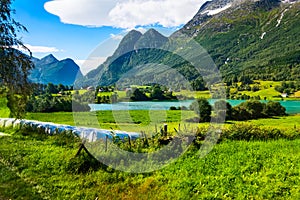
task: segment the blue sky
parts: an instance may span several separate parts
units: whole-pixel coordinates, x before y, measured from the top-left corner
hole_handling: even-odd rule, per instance
[[[77,62],[81,66],[84,73],[95,67],[110,55],[120,41],[123,35],[130,30],[135,29],[139,30],[143,32],[148,28],[156,28],[161,32],[168,35],[187,22],[195,15],[204,1],[202,0],[118,0],[15,0],[12,6],[16,11],[14,18],[27,27],[29,33],[20,33],[23,43],[29,47],[35,57],[40,58],[45,56],[51,53],[59,59],[71,58]],[[95,58],[96,62],[83,62],[88,60],[92,52],[99,46],[104,50]]]

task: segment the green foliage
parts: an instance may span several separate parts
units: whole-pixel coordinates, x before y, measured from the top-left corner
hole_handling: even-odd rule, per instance
[[[295,82],[293,81],[287,82],[283,81],[280,86],[278,84],[275,88],[275,90],[281,93],[287,93],[288,95],[297,91],[300,90],[300,83],[299,81]]]
[[[271,101],[269,102],[265,105],[264,112],[265,115],[270,117],[275,116],[282,116],[286,115],[286,109],[282,106],[281,105],[279,102],[275,102]]]
[[[150,99],[148,97],[145,93],[145,92],[138,88],[136,88],[132,94],[130,98],[132,101],[146,101]]]
[[[7,101],[6,97],[2,97],[2,95],[0,95],[0,117],[4,118],[8,118],[9,116],[10,111],[7,106]]]
[[[27,97],[32,91],[31,85],[28,81],[27,77],[30,70],[34,68],[30,60],[30,57],[26,55],[15,49],[16,46],[28,51],[31,54],[29,50],[24,46],[21,40],[17,38],[17,33],[21,31],[26,31],[26,28],[22,25],[14,20],[12,16],[14,12],[11,7],[12,0],[6,0],[0,2],[0,20],[1,24],[0,35],[0,75],[1,83],[6,89],[7,106],[10,110],[10,117],[22,118],[25,113],[25,109],[27,101]]]
[[[300,157],[299,153],[300,149],[300,140],[271,140],[267,142],[257,141],[248,142],[244,141],[234,141],[228,140],[216,145],[212,151],[204,158],[200,158],[197,154],[198,150],[192,147],[182,156],[162,169],[149,174],[131,174],[100,167],[85,154],[75,157],[79,143],[72,143],[73,147],[53,145],[57,138],[51,137],[40,139],[31,135],[14,134],[10,137],[4,137],[0,139],[0,170],[2,175],[0,179],[0,197],[4,199],[113,199],[235,199],[296,199],[300,198],[299,181],[299,174],[300,168],[298,164]]]
[[[198,99],[190,105],[190,110],[193,110],[199,117],[199,121],[202,122],[209,122],[211,118],[211,116],[212,108],[207,99],[203,98],[200,98]]]
[[[214,111],[216,112],[216,116],[218,117],[222,117],[224,118],[225,116],[225,120],[230,120],[232,117],[232,108],[231,104],[227,102],[224,100],[219,100],[214,103]]]
[[[242,103],[234,107],[233,107],[231,119],[239,121],[254,119],[262,118],[266,118],[276,116],[282,116],[286,115],[285,111],[287,110],[278,102],[273,102],[271,101],[267,103],[262,103],[259,101],[255,100],[251,100]]]
[[[86,104],[81,103],[76,100],[72,100],[71,97],[53,97],[52,95],[46,94],[38,97],[32,96],[31,97],[28,102],[26,107],[26,111],[29,112],[71,112],[73,111],[78,112],[89,111],[90,107]]]
[[[268,127],[268,128],[255,125],[247,123],[238,123],[240,124],[235,124],[223,130],[222,134],[221,139],[240,140],[250,141],[255,140],[259,140],[264,141],[268,140],[287,139],[295,139],[300,137],[300,131],[298,130],[293,130],[292,132],[286,131],[281,130],[276,128],[272,128]]]
[[[298,44],[300,39],[299,34],[299,16],[297,13],[299,9],[299,2],[289,8],[290,5],[268,3],[267,1],[247,2],[242,3],[235,9],[225,11],[222,15],[216,15],[208,17],[208,19],[202,19],[200,15],[196,15],[194,19],[185,26],[190,28],[181,30],[181,31],[192,36],[196,34],[195,39],[208,51],[223,74],[225,82],[237,82],[238,78],[241,80],[246,76],[252,80],[258,79],[265,80],[299,80],[299,48]],[[284,12],[284,16],[279,26],[277,28],[278,21],[278,17]],[[264,32],[266,33],[263,39],[260,38]],[[284,9],[288,9],[285,13]],[[193,24],[201,24],[196,26]]]

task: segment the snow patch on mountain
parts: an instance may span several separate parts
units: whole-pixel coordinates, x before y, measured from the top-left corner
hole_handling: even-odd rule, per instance
[[[232,4],[228,4],[225,6],[217,9],[211,10],[207,10],[204,12],[200,14],[215,15],[223,11],[224,11],[232,6]]]

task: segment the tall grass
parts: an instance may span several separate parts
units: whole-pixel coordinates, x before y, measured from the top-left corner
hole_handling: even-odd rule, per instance
[[[225,141],[219,144],[205,157],[200,160],[196,148],[192,148],[176,161],[161,170],[146,174],[132,174],[116,171],[112,169],[94,165],[92,161],[84,154],[74,158],[79,146],[77,141],[64,136],[47,137],[33,133],[16,133],[9,137],[0,137],[0,171],[6,174],[0,176],[0,198],[7,199],[99,199],[300,199],[300,181],[299,177],[300,167],[299,163],[300,155],[300,139],[291,141],[283,139],[263,142],[259,141],[248,142],[244,141]],[[69,142],[56,142],[65,140]]]
[[[7,106],[7,102],[6,98],[0,96],[0,117],[5,118],[9,117],[10,113],[10,112]]]

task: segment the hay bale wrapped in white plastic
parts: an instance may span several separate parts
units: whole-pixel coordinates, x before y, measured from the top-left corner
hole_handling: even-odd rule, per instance
[[[1,118],[0,121],[0,128],[4,128],[5,127],[5,123],[7,119],[5,118]]]
[[[109,139],[112,139],[111,132],[112,131],[107,130],[100,129],[96,130],[97,141],[98,140],[102,139],[102,140],[106,139],[106,137],[107,135]]]
[[[29,124],[29,126],[32,131],[36,131],[39,129],[36,127],[40,126],[38,125],[40,124],[35,121],[29,121],[28,126]]]
[[[85,128],[81,130],[80,138],[89,142],[93,142],[97,140],[96,130],[91,128]]]
[[[57,127],[55,125],[51,124],[47,124],[45,127],[45,133],[49,135],[53,135],[57,133],[56,132]]]
[[[68,132],[72,132],[74,129],[74,127],[65,125],[60,125],[62,126],[58,126],[57,129],[56,128],[58,134],[60,134],[64,132],[67,133]]]
[[[80,129],[76,128],[72,131],[72,135],[73,134],[80,137],[81,132]]]
[[[45,133],[45,124],[38,124],[36,127],[37,131],[40,133]]]
[[[13,128],[16,129],[20,129],[21,128],[23,123],[24,123],[24,120],[22,120],[16,119],[13,124]]]
[[[10,118],[6,120],[5,124],[5,128],[12,128],[13,126],[13,124],[15,120],[16,119]]]
[[[140,138],[140,134],[135,132],[129,132],[126,134],[128,134],[131,139],[131,140],[135,140],[139,138]]]

